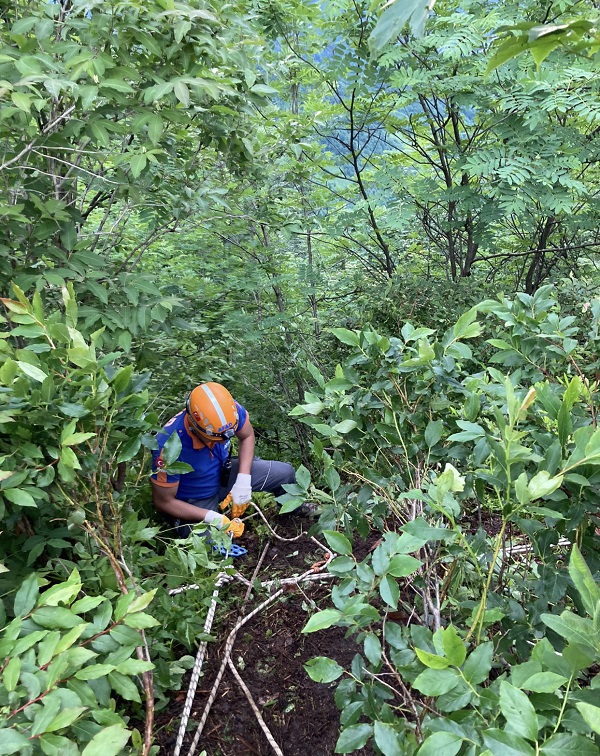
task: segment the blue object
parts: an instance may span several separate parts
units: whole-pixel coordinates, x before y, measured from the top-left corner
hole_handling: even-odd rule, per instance
[[[227,556],[238,557],[247,554],[247,549],[232,543],[230,546],[226,547],[222,545],[218,545],[214,543],[211,543],[213,550],[217,551],[221,554],[227,557]]]

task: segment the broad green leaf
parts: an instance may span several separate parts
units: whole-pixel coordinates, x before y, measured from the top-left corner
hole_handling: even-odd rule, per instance
[[[422,562],[419,560],[407,554],[397,554],[391,558],[387,570],[388,574],[394,576],[392,577],[400,578],[409,576],[422,566]]]
[[[20,507],[37,507],[35,500],[31,495],[31,494],[24,490],[16,488],[2,490],[2,494],[6,499]]]
[[[525,740],[514,734],[506,732],[499,729],[492,728],[484,730],[482,734],[485,745],[489,748],[493,756],[535,756],[536,752]]]
[[[37,577],[34,573],[25,579],[21,585],[15,596],[14,607],[14,614],[18,617],[22,617],[26,615],[35,607],[39,593],[39,590]]]
[[[338,554],[347,555],[352,555],[352,545],[348,538],[343,534],[337,531],[325,530],[323,534],[332,551]]]
[[[595,733],[600,734],[600,707],[584,702],[577,702],[576,706],[585,721]]]
[[[540,753],[544,756],[568,756],[569,754],[573,756],[598,756],[598,748],[592,740],[573,733],[561,732],[553,735],[544,742],[540,748]]]
[[[594,580],[592,574],[576,544],[573,544],[569,565],[569,574],[575,586],[579,593],[587,613],[593,618],[596,614],[600,600],[600,589]]]
[[[337,679],[344,673],[344,669],[335,661],[327,657],[315,657],[303,665],[310,678],[315,681],[321,683],[330,683]]]
[[[463,673],[466,680],[472,684],[480,684],[486,680],[492,667],[493,642],[486,642],[476,647],[473,651],[467,658],[463,666]]]
[[[7,691],[12,691],[15,689],[18,682],[21,670],[21,658],[16,656],[11,658],[6,666],[2,675],[2,679]]]
[[[385,575],[382,579],[378,589],[381,597],[386,604],[394,610],[397,609],[400,593],[399,587],[397,581],[388,575]]]
[[[136,597],[128,606],[126,614],[132,614],[136,612],[139,612],[146,608],[152,601],[158,589],[156,588],[148,592]]]
[[[30,749],[31,745],[29,739],[13,728],[2,728],[0,731],[0,753],[2,756],[16,753],[24,749]]]
[[[531,479],[528,484],[528,489],[532,500],[546,496],[554,492],[562,485],[563,477],[562,475],[551,477],[547,471],[542,470]]]
[[[34,380],[39,382],[43,382],[48,376],[44,371],[37,367],[26,362],[21,361],[17,361],[18,366],[26,375]]]
[[[403,756],[403,752],[400,741],[399,733],[392,725],[376,720],[374,723],[374,741],[384,756]]]
[[[173,432],[169,437],[164,445],[162,456],[164,462],[167,467],[178,459],[181,452],[182,446],[181,441],[177,432]]]
[[[538,736],[539,724],[535,709],[526,694],[503,679],[500,683],[500,708],[506,720],[506,731],[510,732],[535,742]]]
[[[81,756],[117,756],[123,749],[131,736],[131,732],[118,725],[113,725],[103,729],[94,736],[81,753]]]
[[[440,696],[454,689],[460,683],[460,677],[456,670],[448,669],[435,669],[429,668],[420,673],[416,678],[412,685],[425,696]]]
[[[358,346],[360,342],[358,334],[353,331],[343,328],[332,328],[331,331],[338,340],[343,343],[352,346]]]
[[[429,0],[425,3],[414,0],[394,0],[390,4],[386,4],[385,8],[370,36],[368,41],[369,47],[373,56],[378,56],[386,46],[397,38],[407,23],[410,23],[412,34],[416,37],[421,36],[424,30],[425,22],[436,0]]]
[[[124,699],[141,703],[141,701],[138,689],[132,680],[128,677],[116,671],[108,673],[108,681],[115,692]]]
[[[333,430],[341,434],[346,434],[348,433],[357,427],[357,423],[353,420],[347,419],[333,426]]]
[[[451,666],[451,662],[446,658],[423,650],[415,647],[415,652],[420,661],[426,666],[432,669],[441,670],[445,669]]]
[[[79,444],[87,440],[96,436],[96,434],[91,432],[78,432],[70,435],[65,438],[62,442],[62,446],[71,446]]]
[[[460,667],[466,659],[466,647],[464,641],[458,634],[454,626],[450,625],[443,630],[442,641],[442,647],[445,655],[448,660],[453,666]]]
[[[367,742],[373,733],[373,726],[366,724],[356,724],[342,730],[336,744],[334,753],[343,753],[341,754],[351,753],[363,747]]]
[[[147,155],[144,153],[134,154],[130,159],[129,164],[133,178],[138,178],[139,176],[146,167],[147,163]]]
[[[568,641],[574,643],[592,647],[600,641],[600,632],[594,629],[593,621],[580,617],[565,609],[560,616],[549,614],[542,614],[541,619],[545,624]]]
[[[75,675],[76,678],[82,680],[94,680],[103,677],[107,675],[115,670],[115,666],[111,664],[91,664],[78,671]]]
[[[376,666],[381,662],[382,648],[379,639],[374,633],[366,633],[364,641],[364,652],[365,656],[372,665]]]
[[[461,748],[463,738],[456,734],[444,731],[440,731],[432,734],[425,739],[417,753],[418,756],[455,756]]]
[[[45,731],[46,732],[53,732],[68,727],[80,717],[87,709],[87,707],[75,707],[71,708],[65,708],[50,722]]]
[[[568,678],[562,676],[553,672],[538,672],[533,674],[527,679],[523,681],[519,687],[533,692],[542,693],[553,693],[559,688],[568,682]]]
[[[309,633],[328,628],[336,624],[342,616],[342,614],[339,610],[328,609],[327,610],[319,611],[311,617],[303,629],[301,633]]]
[[[438,443],[442,436],[443,432],[443,420],[438,420],[436,421],[430,421],[426,428],[424,436],[426,444],[430,449]]]

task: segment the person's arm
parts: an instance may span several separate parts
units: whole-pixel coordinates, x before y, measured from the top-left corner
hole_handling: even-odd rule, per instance
[[[238,474],[235,482],[230,491],[232,502],[232,513],[234,518],[241,517],[247,507],[250,500],[252,492],[251,477],[251,470],[254,457],[255,439],[254,430],[248,418],[243,427],[235,434],[239,441],[238,452]]]
[[[254,457],[255,443],[255,436],[253,428],[249,419],[247,419],[242,429],[235,433],[238,440],[238,454],[239,468],[238,472],[244,474],[250,474]]]
[[[195,506],[177,498],[178,485],[165,486],[161,486],[151,479],[153,504],[159,512],[169,515],[175,519],[180,519],[189,522],[203,522],[209,510]]]

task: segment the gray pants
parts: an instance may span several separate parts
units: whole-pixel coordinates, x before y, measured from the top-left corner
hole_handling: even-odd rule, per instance
[[[282,485],[295,483],[295,472],[293,466],[288,463],[254,458],[251,470],[251,483],[253,492],[268,492],[277,497],[285,493]],[[212,496],[204,499],[191,499],[186,502],[197,507],[214,511],[218,511],[218,505],[227,496],[234,484],[238,473],[239,466],[238,457],[232,457],[232,465],[228,485],[220,487],[219,491]],[[196,523],[178,519],[173,521],[178,538],[187,538]]]

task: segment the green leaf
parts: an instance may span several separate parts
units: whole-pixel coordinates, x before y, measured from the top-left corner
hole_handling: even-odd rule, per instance
[[[466,659],[466,647],[464,641],[458,634],[454,626],[450,625],[443,630],[442,641],[442,646],[445,656],[453,666],[460,667]]]
[[[21,370],[29,377],[38,382],[43,382],[48,376],[44,371],[37,367],[26,362],[20,361],[16,361],[16,363]]]
[[[357,423],[353,420],[347,419],[333,426],[333,430],[340,434],[344,434],[348,433],[357,427]]]
[[[519,686],[526,690],[539,693],[553,693],[559,688],[568,682],[568,678],[562,676],[553,672],[538,672],[533,674]]]
[[[468,657],[463,667],[463,674],[466,680],[472,684],[479,684],[486,680],[492,667],[492,662],[493,644],[489,641],[476,647],[472,653]]]
[[[364,652],[365,656],[372,665],[376,666],[380,664],[382,653],[382,648],[378,637],[373,633],[366,633],[364,641]]]
[[[407,554],[397,554],[391,558],[387,571],[392,577],[400,578],[409,576],[422,566],[422,562],[419,560]]]
[[[75,707],[71,708],[65,708],[50,722],[45,731],[47,733],[56,731],[68,727],[80,717],[87,709],[87,707]]]
[[[578,616],[567,610],[566,610],[559,616],[548,614],[542,614],[541,619],[546,625],[570,642],[593,647],[598,641],[600,633],[595,629],[592,621]]]
[[[341,342],[348,345],[353,346],[358,346],[360,342],[358,334],[353,331],[343,328],[332,328],[331,331],[336,338]]]
[[[76,679],[83,680],[94,680],[103,677],[107,675],[115,670],[115,666],[111,664],[94,664],[87,666],[80,670],[75,675]]]
[[[495,728],[491,728],[482,732],[484,743],[494,756],[535,756],[535,751],[526,741],[516,735]]]
[[[126,615],[123,621],[128,627],[135,629],[145,629],[150,627],[154,627],[160,624],[155,618],[143,612],[138,612]]]
[[[65,438],[61,443],[61,445],[66,446],[71,446],[79,444],[87,440],[96,436],[96,434],[91,432],[78,432],[70,435]]]
[[[319,611],[311,617],[303,629],[301,633],[309,633],[314,632],[331,627],[336,624],[342,616],[342,614],[339,610],[328,609],[327,610]]]
[[[500,683],[500,706],[502,713],[506,720],[506,731],[510,732],[535,742],[537,738],[539,727],[538,719],[534,708],[526,694],[503,679]]]
[[[21,507],[37,507],[37,505],[31,494],[21,489],[15,488],[11,489],[6,489],[2,491],[2,495],[8,500]]]
[[[311,481],[311,477],[310,473],[307,468],[302,465],[296,470],[296,482],[302,489],[307,490],[309,486]]]
[[[343,555],[352,555],[352,545],[348,538],[343,534],[336,531],[326,530],[322,533],[333,552]]]
[[[436,445],[441,438],[443,433],[443,423],[440,419],[436,421],[430,421],[426,428],[424,436],[426,444],[429,449]]]
[[[31,745],[30,740],[20,733],[15,729],[11,728],[2,728],[0,731],[0,753],[2,756],[10,754],[16,753],[22,749],[26,749],[30,753]]]
[[[392,725],[376,720],[374,723],[374,741],[384,756],[403,756],[403,752],[400,741],[399,733]]]
[[[21,658],[16,656],[10,659],[3,672],[2,679],[7,691],[12,691],[15,689],[18,682],[21,670]]]
[[[124,699],[141,703],[139,692],[136,686],[130,678],[116,671],[108,673],[108,681],[115,692]]]
[[[448,668],[452,663],[444,657],[428,652],[418,648],[415,648],[415,652],[420,661],[426,666],[432,669],[441,670]]]
[[[528,484],[528,489],[532,500],[546,496],[547,496],[555,491],[562,485],[563,477],[562,475],[551,477],[547,471],[542,470],[531,479]]]
[[[147,165],[147,157],[145,153],[141,153],[131,156],[129,163],[130,167],[133,178],[138,178]]]
[[[173,90],[176,97],[179,101],[184,107],[189,107],[190,103],[190,94],[188,86],[183,81],[177,81],[174,85]]]
[[[38,581],[35,573],[24,580],[15,596],[14,607],[14,613],[16,617],[22,617],[26,615],[35,607],[39,593]]]
[[[400,593],[397,581],[388,575],[385,575],[382,579],[378,589],[381,597],[386,604],[394,610],[397,609]]]
[[[327,657],[320,656],[310,659],[304,666],[304,668],[312,680],[321,683],[330,683],[337,679],[344,673],[344,669],[335,661]]]
[[[424,740],[420,748],[417,752],[418,756],[454,756],[460,750],[463,738],[456,734],[449,732],[441,731],[432,734]]]
[[[121,752],[131,736],[131,732],[118,725],[113,725],[103,729],[94,736],[81,753],[81,756],[116,756]]]
[[[579,593],[587,613],[593,618],[596,614],[600,600],[600,589],[594,580],[592,574],[576,544],[573,544],[569,565],[569,574],[575,586]]]
[[[377,56],[382,52],[385,46],[397,38],[407,23],[410,23],[412,34],[416,37],[421,36],[424,30],[425,22],[433,5],[436,0],[430,0],[426,3],[418,0],[394,0],[391,5],[386,4],[386,7],[369,37],[368,42],[372,55]]]
[[[598,756],[598,748],[593,741],[580,735],[572,733],[563,732],[554,734],[541,745],[540,752],[543,756],[568,756],[569,753],[575,756]]]
[[[158,589],[156,588],[148,592],[136,597],[127,607],[126,614],[131,614],[142,611],[144,609],[151,603]]]
[[[425,670],[418,675],[412,685],[425,696],[440,696],[454,689],[460,681],[460,676],[455,670],[449,669],[430,669]]]
[[[182,446],[181,441],[177,432],[173,432],[169,437],[164,445],[162,457],[164,462],[167,467],[178,459],[181,452]]]
[[[366,724],[358,724],[346,728],[341,732],[335,747],[334,753],[350,753],[363,747],[371,736],[373,732],[373,726]]]
[[[577,702],[576,706],[585,721],[595,733],[600,734],[600,708],[591,704],[583,702]]]

